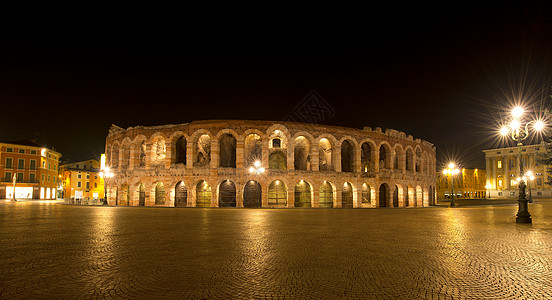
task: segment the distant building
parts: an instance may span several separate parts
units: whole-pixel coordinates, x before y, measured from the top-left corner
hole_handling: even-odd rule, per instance
[[[453,191],[456,198],[473,199],[479,199],[487,197],[485,186],[486,184],[486,175],[485,170],[475,169],[462,169],[458,175],[454,175],[453,183],[454,183]],[[437,189],[437,196],[439,199],[450,198],[452,193],[451,188],[451,179],[449,175],[445,175],[441,173],[436,174],[438,178]]]
[[[515,198],[519,197],[517,178],[520,177],[519,170],[520,163],[518,147],[508,147],[506,148],[483,150],[486,158],[487,178],[487,182],[491,187],[489,191],[492,198]],[[534,180],[528,180],[526,192],[527,196],[538,197],[552,197],[552,187],[546,184],[548,176],[547,166],[539,164],[536,159],[538,154],[546,151],[546,143],[522,146],[522,159],[524,167],[524,173],[530,170],[533,174]]]
[[[103,180],[99,174],[100,172],[100,161],[93,159],[89,160],[65,164],[60,167],[62,196],[61,197],[67,200],[98,200],[104,198],[104,185]]]
[[[13,186],[13,176],[16,180],[15,193],[15,199],[56,199],[57,191],[59,161],[61,154],[51,149],[46,148],[32,141],[14,141],[16,142],[0,143],[0,174],[1,178],[0,189],[0,199],[12,199],[14,191]]]

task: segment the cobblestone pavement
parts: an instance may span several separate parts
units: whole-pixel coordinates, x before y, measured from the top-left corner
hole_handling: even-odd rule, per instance
[[[0,298],[85,298],[142,298],[219,299],[238,298],[349,299],[552,299],[552,200],[540,200],[530,206],[534,225],[515,224],[516,205],[447,208],[443,207],[378,209],[226,209],[119,207],[89,207],[65,205],[58,203],[0,201]]]

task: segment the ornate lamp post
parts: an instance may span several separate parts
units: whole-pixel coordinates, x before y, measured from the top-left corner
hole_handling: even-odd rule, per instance
[[[451,179],[451,200],[450,207],[453,208],[455,207],[454,195],[454,191],[453,184],[454,175],[458,174],[461,171],[457,168],[453,162],[449,163],[448,168],[443,170],[443,174],[445,175],[449,175]]]
[[[509,137],[516,142],[519,149],[519,166],[520,168],[519,173],[521,177],[524,173],[524,169],[522,155],[522,141],[528,137],[530,132],[530,126],[531,124],[534,131],[541,131],[545,125],[541,120],[533,120],[523,124],[523,120],[522,117],[524,113],[524,109],[520,107],[515,107],[511,113],[512,117],[508,126],[503,126],[500,130],[501,135],[505,137]],[[520,178],[519,183],[518,211],[516,215],[516,223],[532,223],[531,215],[528,210],[528,202],[525,190],[526,187],[524,178]]]
[[[99,175],[104,181],[104,200],[103,205],[107,205],[108,204],[107,199],[107,189],[106,184],[107,178],[112,178],[114,175],[111,171],[109,167],[105,166],[105,162],[106,158],[105,159],[105,154],[102,154],[101,157],[101,171],[99,174]]]
[[[488,184],[486,184],[485,188],[487,189],[488,193],[488,199],[492,198],[491,197],[490,192],[490,188],[491,190],[492,186],[489,182]]]

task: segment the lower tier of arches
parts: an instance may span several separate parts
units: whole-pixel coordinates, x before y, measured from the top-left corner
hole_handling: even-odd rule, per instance
[[[253,178],[176,178],[156,178],[146,177],[130,181],[118,180],[109,180],[106,184],[107,200],[109,205],[126,206],[207,207],[281,208],[299,207],[310,208],[359,208],[400,207],[424,207],[436,204],[435,189],[434,184],[425,184],[421,182],[415,182],[358,178],[328,178],[327,180],[315,178],[276,178],[259,177]]]

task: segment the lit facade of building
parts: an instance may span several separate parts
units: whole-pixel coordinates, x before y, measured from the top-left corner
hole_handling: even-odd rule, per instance
[[[100,172],[100,161],[93,159],[84,161],[61,165],[60,172],[62,193],[61,197],[65,199],[77,200],[82,199],[104,199],[104,185],[103,180],[99,174]]]
[[[454,175],[454,192],[455,198],[474,199],[479,199],[488,197],[485,187],[486,183],[486,174],[485,170],[475,169],[462,169],[458,175]],[[445,175],[441,173],[438,173],[437,196],[440,199],[448,198],[452,195],[451,186],[451,180],[450,175]]]
[[[16,141],[18,142],[0,143],[0,174],[1,178],[0,189],[0,199],[12,199],[14,195],[13,179],[14,175],[16,179],[15,194],[15,199],[56,199],[57,193],[59,162],[61,154],[53,150],[45,148],[35,142],[29,141]]]
[[[491,188],[489,190],[491,198],[515,198],[519,197],[518,185],[516,181],[521,176],[519,173],[520,160],[518,147],[509,147],[505,148],[483,150],[486,158],[487,176],[487,182]],[[546,143],[522,146],[522,157],[524,168],[524,174],[528,171],[532,171],[534,178],[533,180],[527,180],[527,187],[526,192],[527,196],[538,197],[552,197],[552,187],[546,184],[548,176],[547,166],[541,165],[537,162],[537,155],[546,151]]]

